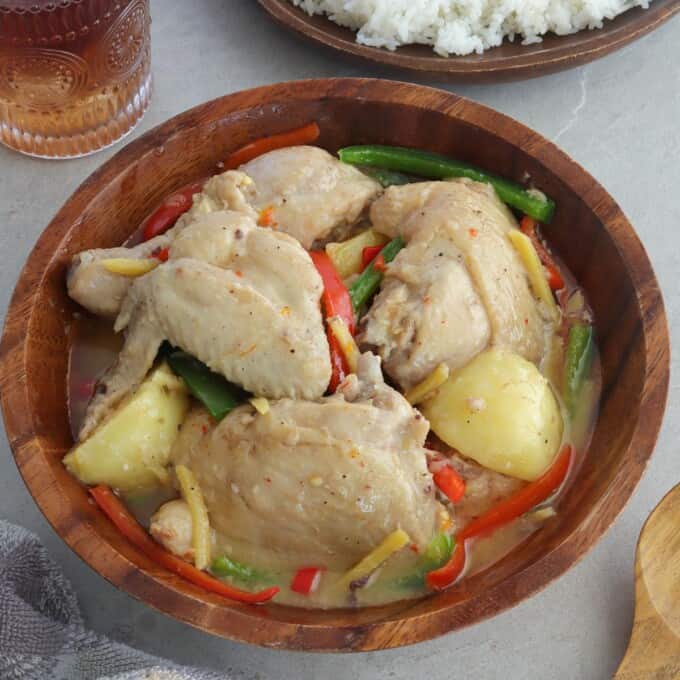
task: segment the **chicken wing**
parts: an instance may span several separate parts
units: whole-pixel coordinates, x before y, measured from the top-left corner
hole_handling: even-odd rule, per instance
[[[224,211],[210,214],[186,228],[172,244],[169,261],[132,283],[115,324],[116,331],[126,329],[125,343],[117,361],[100,382],[94,398],[88,408],[79,439],[84,440],[116,405],[141,382],[153,362],[160,344],[165,340],[185,350],[231,381],[258,395],[269,397],[318,398],[324,393],[330,378],[329,352],[319,305],[323,284],[308,254],[295,239],[285,234],[258,228],[251,219],[239,213]]]

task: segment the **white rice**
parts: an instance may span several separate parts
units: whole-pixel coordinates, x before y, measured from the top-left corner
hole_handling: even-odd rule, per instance
[[[605,19],[611,19],[636,6],[647,8],[652,0],[290,0],[310,14],[326,14],[333,22],[358,30],[357,41],[366,45],[394,49],[401,45],[416,43],[432,45],[435,51],[442,56],[481,53],[488,48],[500,45],[504,37],[514,40],[515,36],[521,36],[523,44],[541,42],[541,36],[548,32],[564,35],[584,29],[601,28]]]

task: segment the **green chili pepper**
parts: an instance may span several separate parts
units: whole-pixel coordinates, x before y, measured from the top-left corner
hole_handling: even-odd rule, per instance
[[[361,169],[363,172],[379,182],[384,187],[404,185],[405,184],[411,183],[411,179],[407,176],[401,173],[378,167],[362,167]]]
[[[446,533],[439,534],[431,541],[423,555],[423,559],[427,564],[429,570],[440,566],[448,561],[454,546],[454,541],[451,535]]]
[[[398,581],[398,585],[411,589],[425,586],[425,575],[429,572],[442,566],[448,561],[455,546],[455,541],[451,535],[446,533],[439,533],[431,541],[425,551],[419,559],[414,572],[402,578]]]
[[[223,555],[214,559],[211,565],[210,570],[214,575],[223,578],[228,578],[248,583],[261,581],[265,580],[265,576],[260,572],[249,566],[234,560],[225,555]]]
[[[574,413],[578,398],[583,385],[590,372],[594,351],[594,332],[592,326],[580,323],[576,323],[570,328],[566,355],[564,381],[564,400],[570,412]]]
[[[543,198],[515,183],[469,164],[454,160],[439,154],[398,147],[372,145],[347,147],[339,151],[339,157],[343,162],[355,165],[372,166],[430,178],[443,179],[454,177],[464,177],[477,181],[491,184],[504,202],[525,214],[544,223],[549,223],[554,215],[555,203],[547,197]]]
[[[173,371],[184,380],[192,393],[208,410],[215,419],[220,420],[237,406],[245,401],[245,393],[238,387],[230,383],[222,376],[213,372],[204,364],[192,356],[182,351],[175,351],[167,357],[167,361]]]
[[[377,290],[383,277],[383,273],[376,270],[372,261],[361,274],[349,288],[349,292],[355,312],[368,301]],[[385,263],[391,262],[405,245],[403,239],[397,237],[385,245],[380,252],[384,259]]]

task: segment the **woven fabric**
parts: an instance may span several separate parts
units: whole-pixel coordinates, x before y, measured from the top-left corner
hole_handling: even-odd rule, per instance
[[[74,591],[56,563],[52,560],[36,535],[23,528],[0,520],[0,677],[4,680],[174,680],[229,680],[227,676],[204,670],[181,667],[85,629]]]

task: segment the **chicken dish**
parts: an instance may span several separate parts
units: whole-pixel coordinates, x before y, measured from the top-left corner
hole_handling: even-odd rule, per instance
[[[559,501],[587,449],[599,399],[600,379],[592,316],[581,288],[544,241],[540,225],[549,223],[557,206],[538,189],[519,185],[475,167],[429,152],[382,146],[347,147],[335,156],[314,144],[321,130],[315,124],[252,143],[230,154],[219,173],[169,195],[122,247],[83,251],[74,257],[67,275],[68,294],[84,309],[73,326],[69,375],[69,406],[75,443],[63,463],[89,490],[97,504],[128,540],[158,564],[208,590],[236,601],[326,608],[374,605],[442,590],[496,562],[559,513]]]

